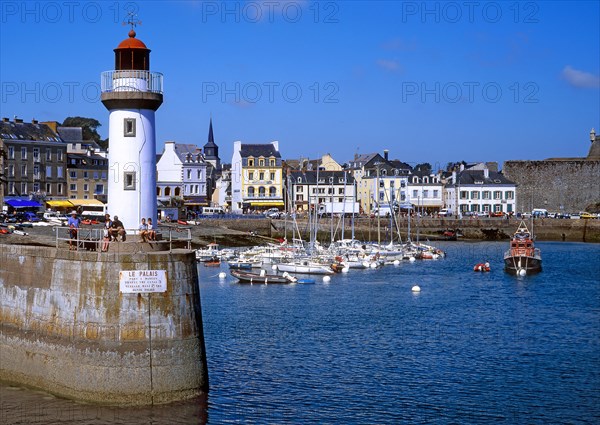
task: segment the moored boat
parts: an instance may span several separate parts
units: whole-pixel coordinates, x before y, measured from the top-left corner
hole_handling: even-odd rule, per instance
[[[535,248],[533,238],[524,221],[521,222],[513,236],[510,243],[510,248],[506,251],[504,255],[505,271],[512,274],[519,275],[523,275],[540,272],[542,269],[542,260],[539,248]]]
[[[237,269],[230,269],[230,274],[239,280],[240,283],[261,284],[283,284],[296,282],[297,278],[286,273],[282,275],[278,275],[268,274],[263,270],[259,273],[254,273]]]

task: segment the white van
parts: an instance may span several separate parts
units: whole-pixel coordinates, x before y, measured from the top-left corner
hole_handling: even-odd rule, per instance
[[[202,215],[222,215],[226,213],[222,207],[203,207],[202,210]]]
[[[542,217],[546,217],[548,216],[548,212],[547,209],[533,209],[531,215],[535,218]]]

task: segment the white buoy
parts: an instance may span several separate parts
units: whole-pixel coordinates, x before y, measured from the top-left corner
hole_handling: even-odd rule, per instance
[[[414,285],[412,288],[412,292],[420,292],[421,290],[421,289],[418,285]]]
[[[224,272],[220,272],[218,275],[219,278],[222,279],[226,278],[227,274]]]
[[[370,265],[370,268],[375,268],[377,267],[377,263],[376,262],[372,262]]]
[[[409,262],[413,262],[416,261],[415,257],[411,257],[413,256],[409,257]]]
[[[526,274],[527,274],[525,269],[521,268],[523,269],[519,269],[518,271],[518,275],[521,276],[526,276]]]
[[[329,282],[331,280],[330,276],[327,276],[327,275],[323,277],[323,282]]]
[[[400,261],[396,259],[396,260],[393,261],[393,265],[397,266],[398,265],[400,264]]]
[[[348,266],[344,266],[341,271],[343,272],[341,273],[347,273],[349,272],[349,268]]]

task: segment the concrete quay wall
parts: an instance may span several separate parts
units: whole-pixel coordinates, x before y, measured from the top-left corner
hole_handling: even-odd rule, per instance
[[[208,390],[208,380],[197,270],[194,255],[191,251],[123,253],[78,252],[46,247],[0,244],[0,380],[42,389],[64,397],[90,402],[125,405],[149,405],[190,398]],[[127,270],[167,270],[167,293],[129,294],[119,292],[119,272]]]

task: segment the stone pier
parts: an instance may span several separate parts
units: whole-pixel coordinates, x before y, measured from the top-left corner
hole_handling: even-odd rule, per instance
[[[183,250],[152,252],[86,252],[35,246],[0,244],[0,380],[42,389],[60,396],[89,402],[124,405],[145,405],[171,402],[193,397],[208,390],[208,378],[197,270],[193,251]],[[121,293],[119,289],[119,272],[131,270],[166,270],[167,291],[160,293]]]

